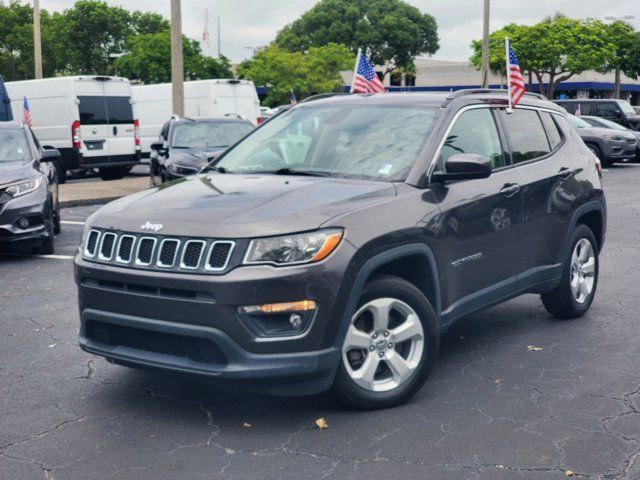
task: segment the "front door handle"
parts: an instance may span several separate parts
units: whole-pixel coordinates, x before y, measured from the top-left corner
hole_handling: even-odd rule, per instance
[[[118,131],[116,126],[113,126],[113,135],[117,135]]]
[[[557,175],[560,177],[565,179],[571,176],[574,172],[575,171],[571,169],[566,167],[562,167],[564,168],[561,168]]]
[[[501,194],[506,197],[511,197],[519,192],[521,187],[517,184],[506,184],[500,191]]]

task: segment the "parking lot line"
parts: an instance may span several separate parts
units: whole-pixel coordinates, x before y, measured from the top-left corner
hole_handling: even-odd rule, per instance
[[[39,255],[27,255],[19,253],[9,253],[1,252],[0,256],[24,257],[27,256],[30,258],[44,258],[62,260],[73,260],[74,256],[70,255],[59,255],[55,254]]]
[[[65,220],[61,220],[60,223],[62,224],[73,225],[77,225],[81,226],[84,225],[85,222],[81,221],[75,221]]]

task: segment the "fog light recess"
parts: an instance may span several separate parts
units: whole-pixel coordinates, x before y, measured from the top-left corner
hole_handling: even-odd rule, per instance
[[[312,300],[303,300],[299,301],[249,306],[239,307],[239,313],[241,318],[247,326],[259,336],[263,337],[286,336],[296,335],[306,330],[315,315],[317,308],[316,302]]]

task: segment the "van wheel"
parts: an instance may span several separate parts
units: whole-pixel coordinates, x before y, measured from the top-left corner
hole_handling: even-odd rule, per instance
[[[342,346],[340,363],[332,389],[341,401],[359,409],[376,409],[392,407],[408,400],[421,388],[432,371],[439,347],[439,334],[436,316],[430,303],[421,291],[412,284],[400,278],[386,275],[376,277],[366,285],[350,323]]]
[[[59,184],[65,184],[67,179],[66,171],[60,166],[59,162],[55,162],[54,165],[56,170],[57,182]]]
[[[542,301],[547,311],[555,317],[568,319],[580,317],[586,313],[594,299],[598,280],[599,268],[598,249],[596,241],[591,229],[584,225],[578,225],[573,234],[571,245],[568,256],[565,260],[560,284],[552,291],[541,295]]]
[[[125,168],[121,167],[108,167],[99,169],[99,174],[102,180],[106,181],[122,179],[125,173]]]

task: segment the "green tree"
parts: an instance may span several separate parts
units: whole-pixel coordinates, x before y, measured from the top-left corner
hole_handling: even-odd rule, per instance
[[[134,35],[128,39],[127,46],[128,52],[114,62],[114,70],[116,74],[148,84],[155,83],[169,82],[171,78],[171,39],[169,30],[165,30],[158,33]],[[184,73],[186,79],[192,80],[199,79],[232,77],[229,60],[223,57],[219,60],[209,57],[203,56],[197,41],[183,37]]]
[[[414,58],[421,54],[434,54],[438,49],[437,25],[434,18],[401,0],[322,0],[310,10],[302,15],[299,19],[288,25],[277,35],[275,42],[278,47],[295,52],[306,52],[312,47],[318,47],[333,43],[346,45],[354,55],[360,47],[375,64],[385,66],[385,75],[399,67],[406,68],[412,66]]]
[[[352,68],[355,57],[346,46],[332,43],[319,47],[310,47],[306,53],[288,51],[273,45],[257,53],[253,60],[249,62],[244,62],[237,68],[238,77],[251,79],[256,85],[269,87],[269,93],[264,102],[271,106],[288,103],[290,91],[293,90],[298,98],[302,99],[310,95],[327,92],[338,91],[344,83],[339,71]]]
[[[112,55],[124,52],[127,38],[132,32],[130,13],[120,7],[110,7],[106,2],[93,0],[78,0],[73,7],[64,11],[61,34],[63,39],[68,60],[69,71],[86,74],[113,74],[113,65]]]
[[[606,25],[599,21],[590,19],[582,20],[570,19],[564,16],[558,14],[532,26],[511,25],[490,34],[490,66],[496,71],[505,71],[499,65],[505,62],[504,38],[508,36],[511,44],[517,55],[522,70],[533,73],[539,85],[540,91],[549,98],[553,98],[558,84],[587,70],[601,70],[607,59],[612,55],[613,45],[608,41]],[[481,44],[478,40],[471,43],[474,53],[470,60],[476,67],[480,66]],[[544,83],[549,84],[546,89]]]
[[[621,93],[620,89],[621,85],[621,72],[632,78],[637,78],[640,68],[640,60],[637,47],[638,35],[630,25],[621,21],[615,21],[605,27],[608,41],[610,45],[609,54],[603,67],[602,71],[614,71],[615,94],[615,98],[620,98]]]
[[[170,30],[170,22],[159,13],[135,11],[131,13],[130,22],[132,29],[135,34],[152,34]]]

